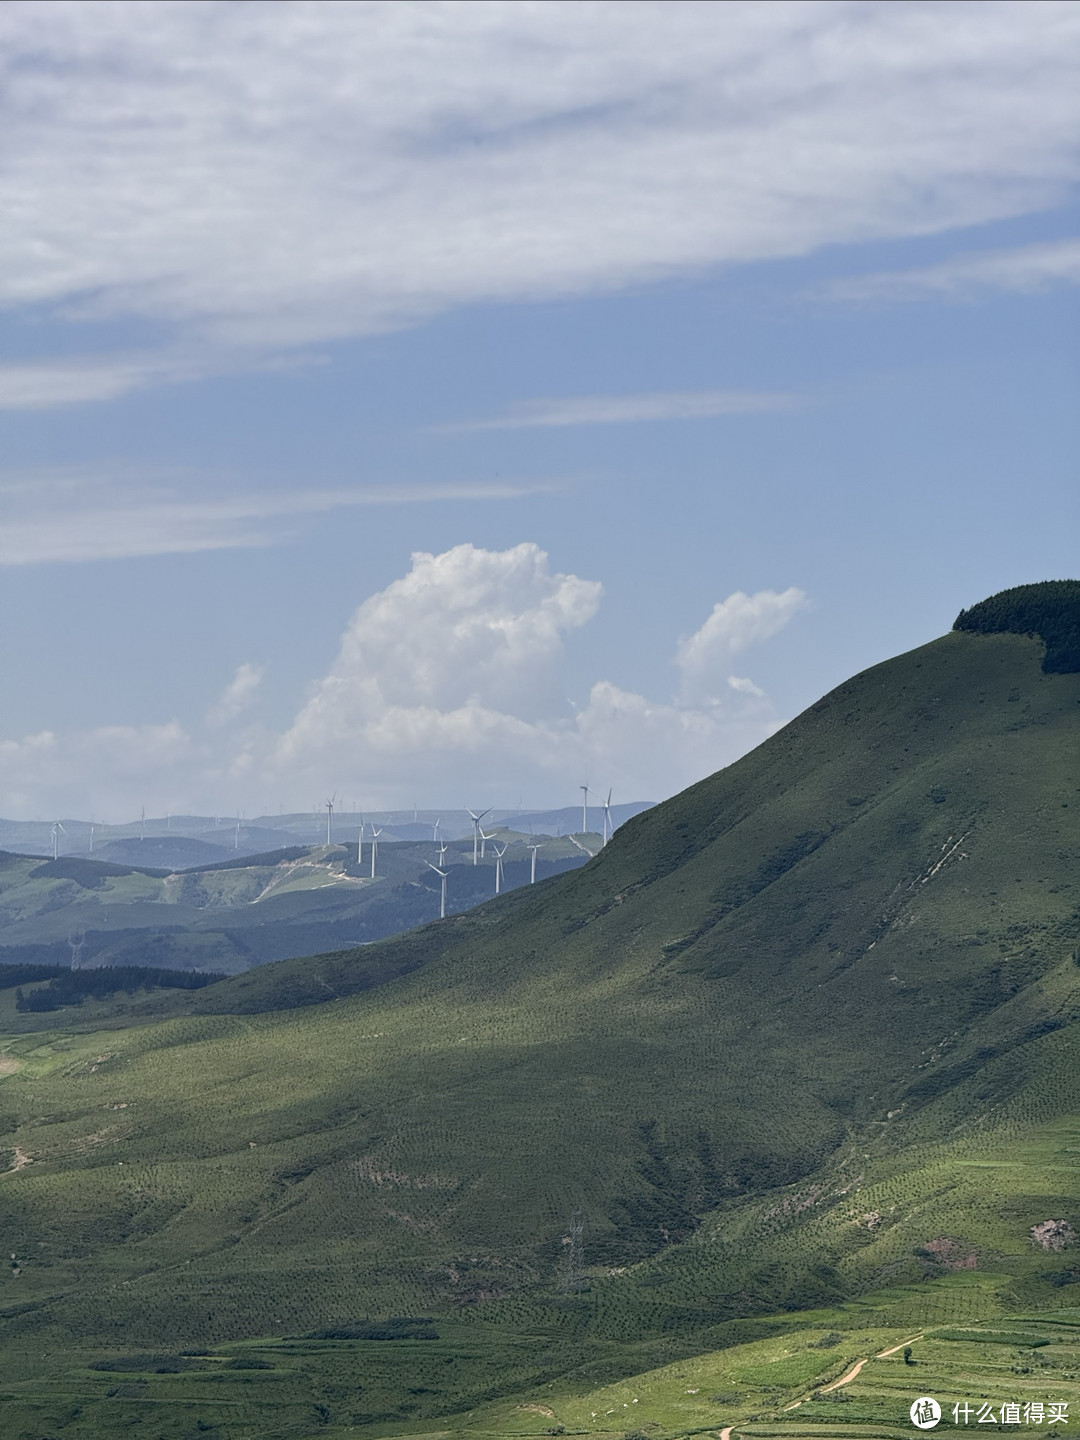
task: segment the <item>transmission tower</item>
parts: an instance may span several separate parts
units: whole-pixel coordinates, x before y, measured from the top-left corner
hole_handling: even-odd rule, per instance
[[[584,1251],[583,1240],[584,1224],[582,1210],[576,1207],[570,1218],[567,1237],[564,1243],[566,1247],[563,1270],[563,1292],[567,1294],[579,1293],[586,1288],[584,1269]]]

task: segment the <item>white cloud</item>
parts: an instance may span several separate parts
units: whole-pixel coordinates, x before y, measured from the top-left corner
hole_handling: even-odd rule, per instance
[[[730,676],[730,666],[735,656],[750,646],[760,643],[778,632],[807,601],[805,593],[798,588],[792,587],[780,593],[770,590],[760,591],[751,596],[739,591],[715,605],[709,617],[697,632],[679,642],[675,661],[682,673],[682,694],[688,701],[715,695],[717,683],[726,683],[739,692],[755,693],[751,682]]]
[[[52,472],[0,478],[0,495],[5,517],[0,536],[0,567],[52,563],[71,563],[275,545],[291,539],[303,518],[347,508],[443,501],[508,499],[552,489],[550,482],[365,485],[350,488],[252,491],[230,490],[227,482],[207,494],[205,476],[178,476],[169,484],[81,472]]]
[[[270,793],[300,808],[333,788],[361,797],[368,806],[507,804],[524,794],[537,804],[561,804],[585,774],[623,798],[662,798],[735,759],[774,730],[779,720],[769,699],[751,680],[725,676],[731,658],[776,633],[806,600],[800,591],[737,593],[715,607],[700,631],[679,647],[678,662],[691,682],[674,701],[657,701],[599,679],[582,708],[573,711],[559,685],[564,639],[594,617],[602,595],[599,582],[551,571],[547,554],[532,542],[498,552],[464,544],[438,555],[417,553],[408,574],[362,603],[345,629],[338,657],[282,735],[254,726],[224,729],[254,699],[262,672],[246,661],[209,712],[205,730],[190,733],[175,721],[0,742],[0,785],[7,814],[134,814],[141,803],[213,814],[229,808],[256,809]]]
[[[203,345],[182,351],[174,349],[157,352],[109,352],[63,356],[43,361],[0,364],[0,410],[44,410],[69,405],[110,401],[135,391],[162,384],[198,380],[237,370],[297,370],[323,362],[314,353],[273,356],[252,352],[239,354]]]
[[[544,427],[562,427],[593,424],[616,424],[670,420],[681,420],[773,411],[790,408],[797,398],[786,394],[712,390],[689,392],[660,392],[614,396],[594,395],[590,396],[538,399],[523,405],[507,416],[457,425],[449,428],[472,431]]]
[[[6,816],[77,815],[83,817],[108,815],[131,817],[148,798],[191,791],[198,783],[201,757],[198,746],[178,722],[170,721],[159,724],[105,726],[85,731],[62,734],[45,731],[19,739],[0,739],[0,779]]]
[[[225,688],[218,700],[208,713],[207,722],[213,729],[228,724],[251,706],[254,701],[263,676],[262,668],[250,662],[245,662],[239,666],[233,678]]]
[[[438,556],[417,554],[410,574],[363,604],[348,625],[337,661],[266,761],[279,777],[303,775],[307,789],[327,782],[366,785],[373,804],[424,794],[434,803],[463,805],[469,794],[492,804],[522,792],[552,797],[586,770],[626,794],[664,796],[731,760],[768,734],[777,721],[769,700],[751,681],[735,680],[725,701],[689,694],[674,703],[658,702],[601,680],[592,687],[587,704],[573,714],[558,685],[563,636],[591,619],[600,600],[600,584],[548,571],[548,556],[532,543],[498,553],[465,544]],[[717,665],[775,633],[806,600],[800,590],[737,595],[717,606],[701,631],[679,650],[684,672],[712,679]]]
[[[484,716],[524,717],[566,708],[558,689],[556,669],[565,633],[586,623],[596,612],[602,589],[599,583],[549,572],[547,554],[534,544],[524,543],[504,552],[491,552],[466,543],[439,555],[414,553],[411,572],[359,606],[344,635],[338,659],[284,740],[285,753],[297,754],[311,745],[342,740],[371,724],[377,737],[385,726],[456,731],[485,726]]]
[[[726,680],[729,687],[738,693],[752,695],[759,698],[765,698],[765,693],[752,680],[746,677],[739,677],[730,674]]]
[[[180,332],[187,346],[277,347],[405,325],[453,305],[591,293],[750,260],[803,254],[823,245],[936,232],[1051,206],[1076,182],[1080,9],[1069,3],[731,3],[639,3],[337,4],[291,0],[271,5],[163,3],[139,7],[84,1],[0,6],[0,180],[7,200],[0,249],[0,305],[59,307],[65,315],[142,315]],[[7,393],[33,404],[106,397],[147,379],[114,362],[111,374],[11,372]]]
[[[885,272],[834,282],[825,292],[832,298],[851,300],[900,299],[932,294],[963,295],[986,289],[1024,293],[1034,293],[1065,285],[1080,285],[1080,239],[1067,239],[1062,241],[997,250],[967,253],[933,266],[903,271]]]

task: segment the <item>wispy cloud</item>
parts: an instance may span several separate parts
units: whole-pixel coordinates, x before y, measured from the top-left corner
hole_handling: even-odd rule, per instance
[[[962,294],[985,289],[1026,293],[1034,293],[1065,285],[1080,285],[1080,238],[999,250],[966,253],[933,266],[903,271],[882,272],[833,282],[825,292],[832,298],[857,301],[901,299],[931,294]]]
[[[221,348],[236,367],[263,351],[406,325],[454,306],[600,293],[723,265],[803,254],[825,245],[940,232],[1054,205],[1078,179],[1080,8],[1071,3],[847,4],[562,3],[481,5],[145,5],[132,26],[129,7],[106,4],[0,6],[0,182],[13,197],[0,242],[0,306],[46,306],[59,315],[147,316],[186,343]],[[100,372],[12,370],[7,391],[20,404],[108,398],[133,384],[180,379],[175,369],[115,365]]]
[[[772,411],[789,408],[798,402],[798,397],[789,394],[709,390],[705,391],[643,393],[618,396],[597,395],[574,397],[537,399],[523,404],[505,416],[458,424],[447,428],[472,431],[684,420]]]
[[[23,363],[0,363],[0,410],[39,410],[114,400],[132,392],[163,384],[199,380],[239,370],[273,370],[306,368],[322,361],[312,353],[270,356],[256,352],[236,353],[205,345],[183,351],[84,354]]]
[[[6,514],[0,536],[0,566],[83,562],[278,545],[290,540],[302,518],[355,507],[481,500],[508,500],[552,490],[559,482],[542,482],[410,485],[369,485],[350,488],[193,493],[194,485],[117,482],[108,477],[57,473],[0,480],[0,501]]]
[[[254,702],[263,677],[263,669],[252,662],[245,662],[238,667],[233,678],[207,713],[207,725],[211,728],[221,727],[235,719]]]

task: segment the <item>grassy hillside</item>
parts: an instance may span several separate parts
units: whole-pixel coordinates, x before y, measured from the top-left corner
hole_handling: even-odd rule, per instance
[[[757,1383],[732,1360],[728,1411],[669,1410],[648,1423],[676,1433],[774,1413],[772,1402],[811,1385],[849,1350],[808,1349],[833,1330],[889,1331],[1069,1304],[1072,1257],[1033,1244],[1032,1227],[1061,1218],[1078,1232],[1080,845],[1077,729],[1080,675],[1043,672],[1041,642],[1012,634],[955,633],[850,680],[738,764],[630,822],[585,869],[395,940],[311,962],[288,961],[167,1001],[173,1013],[131,1028],[10,1035],[0,1093],[0,1202],[16,1265],[0,1283],[1,1383],[36,1426],[60,1428],[58,1402],[41,1391],[45,1354],[69,1356],[69,1435],[114,1434],[118,1416],[154,1417],[155,1435],[186,1435],[201,1420],[229,1436],[332,1434],[356,1424],[446,1429],[451,1411],[507,1433],[591,1429],[583,1400],[619,1380],[804,1328],[806,1359]],[[554,1420],[534,1408],[544,1385],[574,1399]],[[397,1339],[326,1336],[393,1320]],[[500,1418],[483,1410],[500,1394],[517,1397]],[[584,1226],[580,1250],[567,1243],[575,1210]],[[120,1356],[136,1368],[86,1371]],[[228,1367],[245,1354],[273,1368]],[[156,1380],[155,1355],[179,1367]]]

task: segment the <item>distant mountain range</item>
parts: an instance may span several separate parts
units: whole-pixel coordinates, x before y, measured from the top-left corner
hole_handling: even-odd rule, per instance
[[[66,854],[52,860],[0,851],[0,965],[60,964],[72,967],[112,966],[236,973],[254,965],[368,943],[439,917],[442,880],[431,866],[446,870],[446,913],[456,914],[492,897],[498,887],[505,893],[533,880],[533,843],[537,881],[582,865],[602,844],[600,835],[539,839],[494,826],[474,867],[472,841],[388,841],[386,830],[378,838],[377,874],[372,878],[370,837],[360,863],[357,845],[291,846],[256,856],[232,855],[191,837],[172,835],[116,840],[100,848],[123,859],[133,855],[141,865]],[[216,852],[229,857],[177,870],[155,862]],[[503,851],[501,874],[496,876],[496,846]]]
[[[56,853],[102,859],[129,865],[186,869],[232,857],[265,854],[279,848],[327,843],[327,815],[325,811],[259,817],[250,821],[239,818],[183,815],[152,817],[112,826],[68,817],[61,818],[62,829],[54,834],[55,821],[15,821],[0,818],[0,850],[49,857]],[[387,812],[334,812],[330,838],[337,843],[356,842],[362,820],[382,828],[381,842],[431,840],[436,833],[445,841],[471,838],[474,826],[467,811],[405,811]],[[548,811],[489,810],[484,823],[531,835],[556,837],[583,833],[581,804]],[[614,829],[651,806],[653,802],[639,801],[611,806],[610,817]],[[595,802],[588,807],[588,831],[603,833],[603,809]]]

